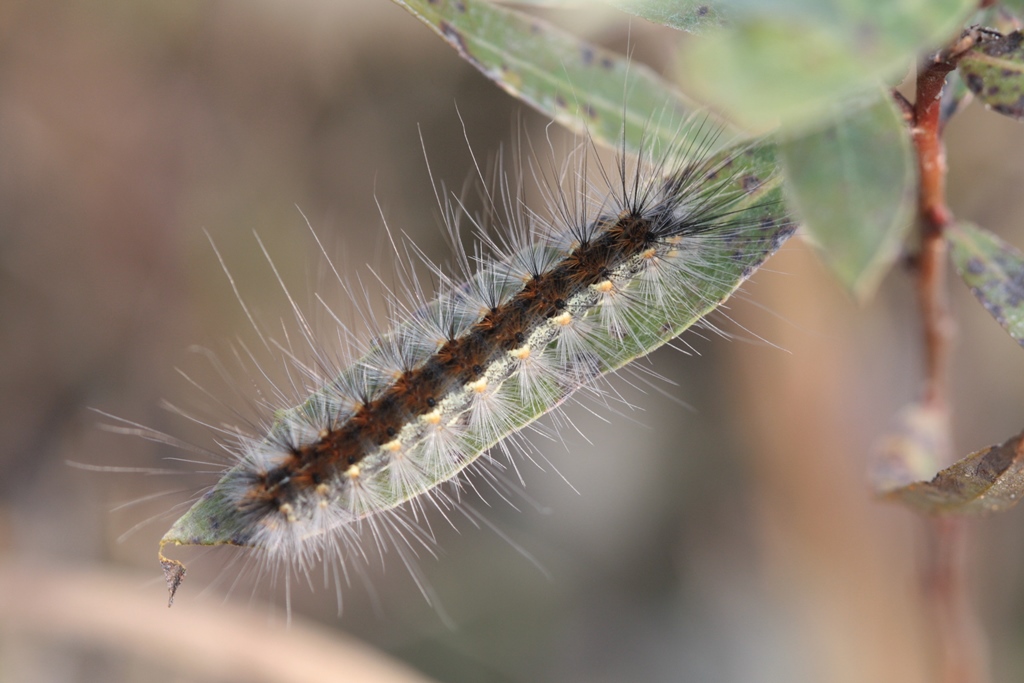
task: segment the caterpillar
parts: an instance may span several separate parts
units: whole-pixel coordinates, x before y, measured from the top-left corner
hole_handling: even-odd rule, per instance
[[[320,561],[340,567],[367,552],[357,544],[365,529],[378,543],[430,543],[417,522],[428,507],[451,509],[468,472],[492,465],[494,445],[513,457],[526,427],[582,388],[670,340],[722,303],[792,233],[794,226],[784,210],[771,146],[743,145],[716,152],[719,132],[701,121],[690,123],[668,150],[643,145],[636,159],[620,150],[614,169],[590,173],[585,162],[565,164],[559,173],[540,173],[549,186],[544,210],[530,210],[507,177],[488,196],[502,234],[479,230],[474,249],[458,249],[454,270],[426,263],[436,285],[429,298],[425,281],[410,274],[392,293],[387,330],[358,345],[350,361],[337,368],[324,353],[309,362],[291,359],[301,381],[296,403],[275,406],[255,431],[232,429],[224,446],[232,462],[219,479],[162,537],[158,552],[172,603],[187,570],[163,551],[169,545],[231,545],[253,549],[265,565],[305,574]],[[463,213],[460,204],[437,194],[448,229],[454,232]],[[293,302],[302,334],[311,338],[312,331]],[[339,336],[348,340],[357,333],[339,324]],[[585,141],[581,160],[593,143]]]

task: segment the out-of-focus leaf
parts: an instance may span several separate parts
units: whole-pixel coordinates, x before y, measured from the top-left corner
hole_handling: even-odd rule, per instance
[[[497,4],[513,6],[520,6],[561,9],[573,9],[592,4],[593,0],[494,0]]]
[[[878,454],[872,467],[872,480],[876,491],[884,494],[922,479],[934,473],[949,451],[949,442],[947,430],[948,416],[945,412],[925,405],[915,403],[905,408],[899,416],[897,428],[879,443]]]
[[[977,451],[940,472],[929,481],[920,481],[888,491],[886,497],[930,514],[962,514],[999,512],[1016,505],[1024,493],[1024,434],[1018,434],[1002,444]]]
[[[958,71],[953,71],[947,76],[947,80],[942,92],[941,115],[941,122],[943,126],[963,107],[971,101],[973,95]]]
[[[564,126],[579,132],[585,131],[594,139],[616,148],[626,147],[635,153],[642,145],[647,153],[680,145],[680,136],[703,134],[696,127],[683,125],[698,107],[650,69],[620,55],[595,46],[534,17],[478,0],[393,0],[426,24],[483,73],[512,95],[549,115]]]
[[[1020,17],[1024,9],[1024,0],[1006,0],[1002,2],[997,2],[988,7],[983,7],[967,22],[967,26],[977,26],[995,30],[1003,34],[1011,33],[1020,26]]]
[[[662,24],[683,31],[698,34],[721,27],[727,23],[730,12],[724,3],[705,0],[604,0],[609,4],[629,13],[655,23]]]
[[[958,63],[958,69],[970,89],[978,98],[995,111],[1019,120],[1024,119],[1024,35],[1019,31],[1015,31],[999,39],[979,45],[961,57]]]
[[[914,0],[894,0],[872,3],[837,0],[731,0],[733,30],[717,32],[703,39],[685,42],[679,61],[679,80],[689,92],[718,109],[745,128],[759,132],[780,123],[798,125],[814,122],[831,104],[851,95],[866,92],[882,80],[899,80],[918,55],[955,35],[976,4],[975,0],[940,0],[924,3]]]
[[[1024,347],[1024,254],[988,231],[968,223],[959,223],[947,229],[946,236],[952,248],[952,257],[960,275],[978,299],[1013,339]]]
[[[825,127],[781,144],[780,150],[790,195],[809,232],[821,248],[825,259],[840,281],[860,299],[869,297],[898,254],[901,242],[913,215],[916,170],[908,134],[900,113],[888,97],[882,96],[866,109],[831,106]]]
[[[1018,18],[1024,18],[1024,0],[1001,0],[998,4],[1013,14]]]

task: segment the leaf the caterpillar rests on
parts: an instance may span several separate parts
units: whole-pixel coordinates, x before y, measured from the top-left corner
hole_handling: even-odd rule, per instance
[[[569,164],[551,182],[547,212],[529,212],[508,180],[500,182],[493,211],[505,219],[502,238],[478,236],[485,246],[471,256],[461,252],[455,276],[430,265],[441,284],[430,301],[421,301],[425,285],[410,278],[391,303],[390,330],[365,344],[351,362],[328,374],[297,366],[311,381],[299,405],[279,405],[258,434],[236,434],[227,447],[235,461],[218,482],[161,539],[160,556],[172,600],[185,575],[184,565],[162,555],[166,545],[232,545],[248,547],[289,572],[303,573],[325,558],[343,572],[347,560],[366,553],[355,545],[364,527],[378,543],[427,544],[416,523],[427,505],[449,510],[458,495],[451,492],[468,470],[487,466],[489,449],[496,444],[512,457],[522,429],[559,405],[574,392],[671,340],[723,302],[792,233],[793,225],[784,211],[772,145],[738,146],[712,155],[715,130],[689,130],[684,147],[630,161],[622,154],[615,169],[589,177],[585,163]],[[451,231],[459,210],[445,200],[441,201]],[[300,327],[308,328],[297,308]]]

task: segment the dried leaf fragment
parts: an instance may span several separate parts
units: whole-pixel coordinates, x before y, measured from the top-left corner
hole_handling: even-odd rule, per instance
[[[887,499],[898,501],[930,514],[964,514],[1000,512],[1017,504],[1024,493],[1024,431],[1003,443],[974,452],[951,466],[941,471],[929,481],[920,481],[894,489],[886,494]]]
[[[164,558],[161,553],[161,562],[169,594],[168,607],[171,607],[177,590],[182,583],[186,574],[186,567],[180,562]]]

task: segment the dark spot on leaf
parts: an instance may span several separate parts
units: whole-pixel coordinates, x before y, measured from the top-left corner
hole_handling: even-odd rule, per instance
[[[1014,103],[1008,104],[1002,104],[994,105],[993,109],[1002,114],[1019,119],[1024,118],[1024,93]]]
[[[982,78],[976,74],[972,73],[968,73],[966,78],[966,82],[970,90],[975,93],[980,93],[984,88],[984,82]]]
[[[443,37],[455,48],[462,58],[468,61],[479,69],[483,70],[482,66],[476,58],[470,53],[464,37],[460,31],[446,21],[442,20],[439,25]]]
[[[976,257],[969,259],[967,266],[967,271],[971,274],[975,275],[979,275],[985,271],[984,265],[982,261]]]
[[[585,65],[589,65],[593,62],[595,54],[592,48],[588,46],[583,46],[581,53],[582,60]]]
[[[702,17],[707,15],[709,11],[709,7],[705,5],[702,5],[697,8],[697,12],[698,16],[702,16]]]
[[[984,299],[984,304],[989,313],[1003,326],[1006,322],[1003,308],[1001,305],[986,299]],[[984,298],[979,294],[979,290],[975,289],[974,291],[976,296],[981,299]]]
[[[997,57],[1004,57],[1020,49],[1023,37],[1019,29],[1001,38],[985,44],[981,49],[984,54]]]
[[[601,61],[601,66],[609,71],[613,68],[614,64],[613,60],[608,57],[603,57]]]
[[[1006,470],[1013,461],[1016,454],[1015,449],[1004,447],[992,447],[979,460],[975,469],[975,474],[983,479],[987,481],[992,481]]]
[[[760,180],[756,175],[749,174],[742,177],[741,183],[744,191],[748,193],[752,192],[758,188],[761,184]]]
[[[590,103],[585,105],[584,109],[586,117],[591,120],[595,120],[597,117],[597,113],[595,109]]]
[[[556,97],[556,105],[561,108],[567,108],[567,103],[563,95],[559,94]]]
[[[458,12],[461,13],[465,13],[466,11],[466,7],[465,3],[460,0],[455,3],[455,7]]]
[[[796,232],[797,226],[797,222],[787,222],[785,226],[776,235],[773,241],[774,247],[773,251],[779,249],[784,242]]]

